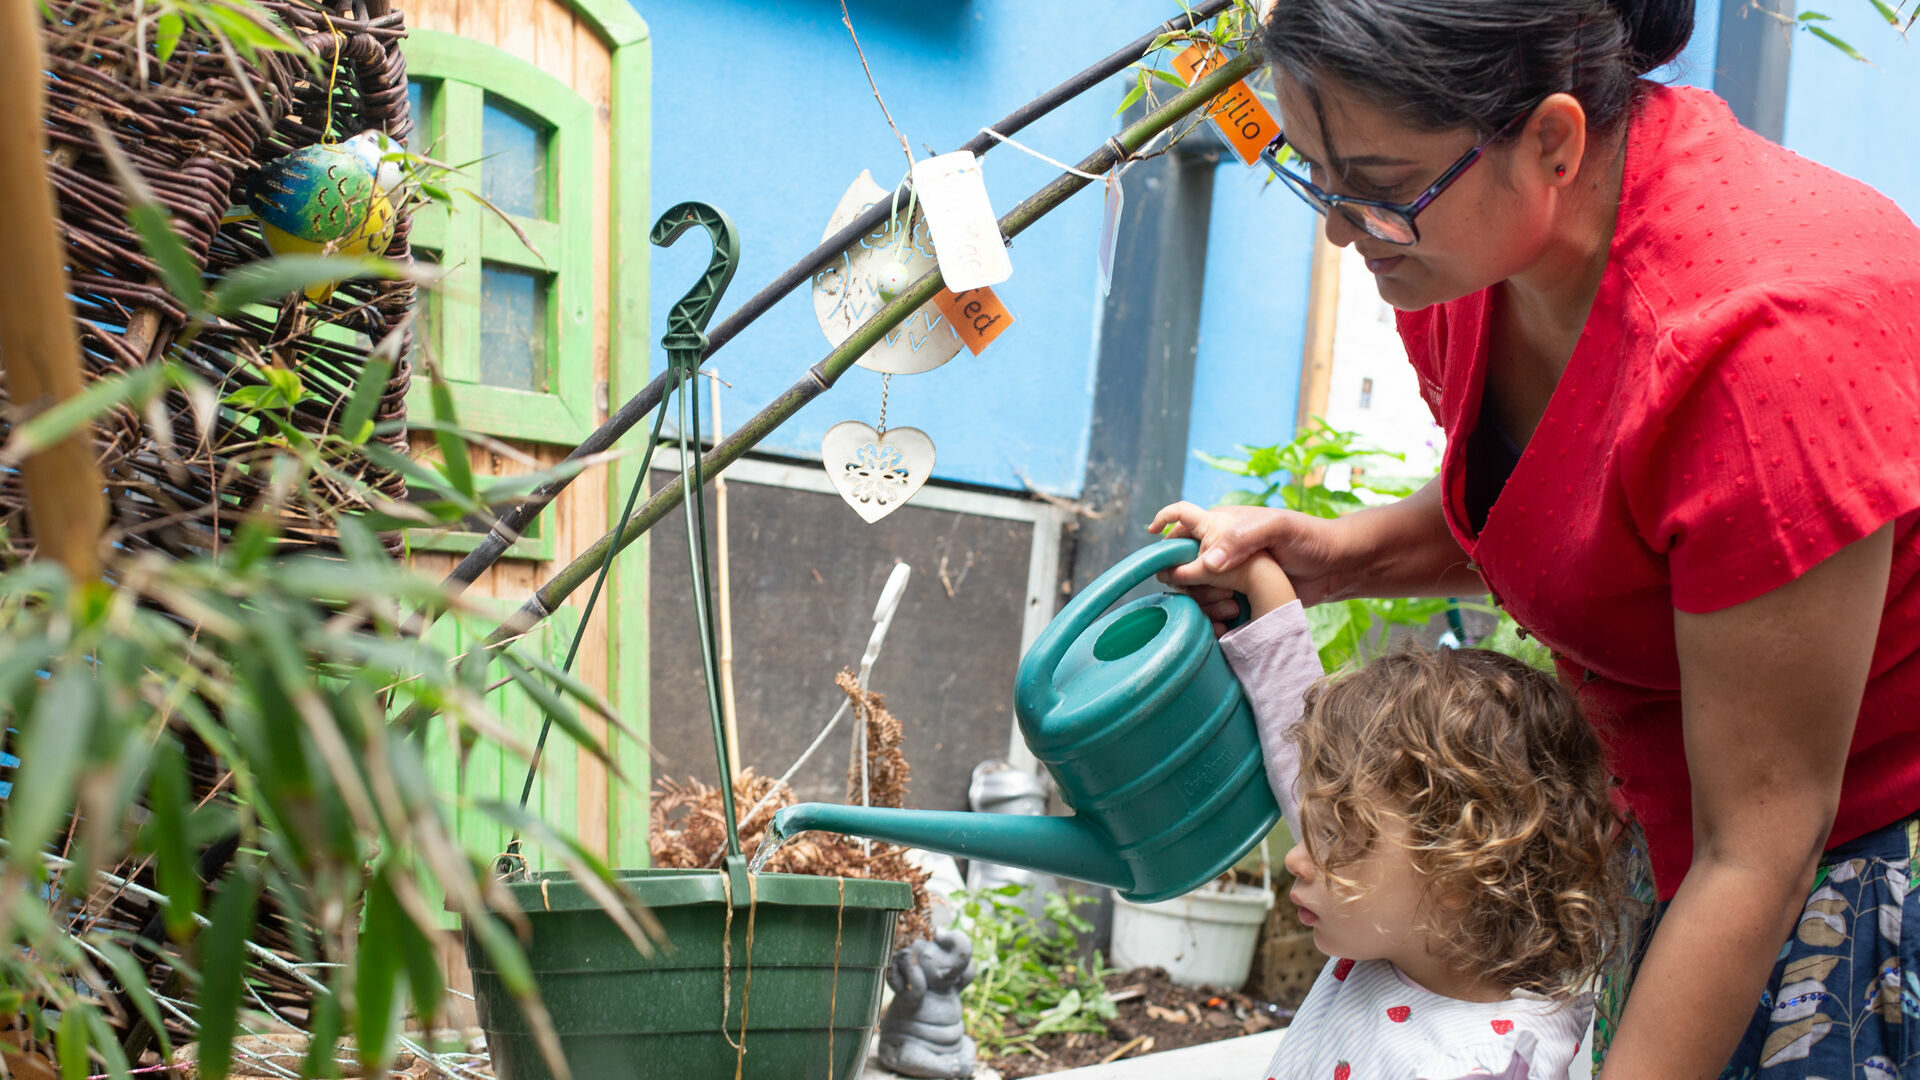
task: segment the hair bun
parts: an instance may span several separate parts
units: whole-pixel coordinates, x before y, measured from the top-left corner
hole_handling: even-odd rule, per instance
[[[1644,74],[1670,61],[1682,51],[1692,35],[1695,23],[1695,0],[1610,0],[1621,16],[1630,45],[1638,60],[1639,74]]]

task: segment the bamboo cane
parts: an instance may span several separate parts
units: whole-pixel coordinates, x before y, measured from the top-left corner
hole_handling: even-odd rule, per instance
[[[882,200],[854,219],[710,330],[702,354],[703,362],[774,305],[877,226],[890,212],[890,203],[905,203],[908,185],[902,183],[893,200]],[[1138,60],[1162,33],[1190,30],[1225,10],[1233,0],[1203,0],[1003,118],[992,130],[1009,137]],[[530,492],[524,501],[502,513],[492,528],[444,580],[442,586],[455,594],[463,590],[496,561],[535,518],[574,478],[569,475],[551,480]],[[606,451],[663,400],[669,382],[664,371],[628,400],[569,454],[567,461]],[[994,137],[981,133],[960,148],[982,156],[1000,143]],[[412,634],[424,632],[425,622],[416,617],[406,629]]]
[[[788,389],[700,459],[700,476],[713,478],[800,409],[827,390],[881,338],[939,292],[945,282],[937,268],[901,291]],[[642,536],[683,500],[681,485],[663,485],[626,521],[603,536],[552,577],[485,639],[481,646],[492,654],[546,618],[607,559],[610,546],[616,553]],[[1253,55],[1242,52],[1100,147],[1076,166],[1076,173],[1102,174],[1254,69]],[[1072,171],[1061,175],[999,219],[1000,230],[1010,240],[1091,182]],[[412,728],[435,714],[430,705],[415,703],[396,721],[402,728]]]
[[[730,567],[727,482],[723,473],[713,475],[716,517],[717,566],[718,664],[729,762],[736,782],[741,768],[739,732],[733,672],[733,642],[730,612]],[[723,435],[719,388],[724,383],[716,371],[705,371],[714,383],[711,403],[713,438],[717,443]]]
[[[0,230],[0,264],[9,268],[8,284],[0,290],[0,367],[13,408],[15,423],[81,393],[84,380],[67,285],[55,198],[49,175],[44,125],[45,89],[39,6],[29,2],[0,3],[0,206],[7,207],[8,225]],[[20,465],[38,554],[58,559],[76,584],[98,577],[98,545],[108,514],[103,480],[95,460],[90,427],[85,427],[26,459]]]

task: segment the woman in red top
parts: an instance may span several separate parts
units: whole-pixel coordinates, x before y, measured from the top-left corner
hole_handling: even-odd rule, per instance
[[[1216,571],[1269,548],[1309,602],[1358,596],[1450,595],[1488,590],[1553,652],[1606,742],[1624,801],[1644,830],[1662,911],[1611,1041],[1606,1078],[1896,1074],[1920,1059],[1920,925],[1907,914],[1920,800],[1920,229],[1883,196],[1743,130],[1716,96],[1639,78],[1680,51],[1692,29],[1692,0],[1275,0],[1260,41],[1274,70],[1289,154],[1272,158],[1283,179],[1325,215],[1331,241],[1357,247],[1392,306],[1428,402],[1449,440],[1440,477],[1406,500],[1330,522],[1281,510],[1242,509],[1232,535],[1209,538],[1202,558]],[[1200,589],[1209,610],[1224,618],[1232,603]]]

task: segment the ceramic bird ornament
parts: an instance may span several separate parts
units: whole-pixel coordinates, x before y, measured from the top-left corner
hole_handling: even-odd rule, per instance
[[[393,195],[405,176],[398,162],[387,159],[401,147],[383,132],[370,129],[340,143],[320,143],[301,148],[261,166],[245,188],[246,209],[260,220],[264,239],[275,255],[319,253],[328,249],[351,255],[379,254],[390,244],[398,215]],[[322,283],[307,288],[308,299],[323,301],[331,295],[335,286]]]

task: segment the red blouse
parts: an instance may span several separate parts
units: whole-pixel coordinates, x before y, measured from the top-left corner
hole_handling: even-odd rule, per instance
[[[1624,797],[1645,829],[1661,898],[1672,896],[1692,859],[1691,796],[1683,745],[1673,609],[1704,613],[1742,603],[1788,582],[1851,542],[1895,521],[1892,579],[1829,844],[1842,843],[1920,809],[1920,230],[1897,207],[1867,186],[1794,155],[1741,127],[1718,97],[1694,89],[1652,87],[1631,122],[1617,229],[1589,323],[1538,427],[1477,536],[1471,533],[1464,504],[1466,441],[1481,411],[1490,297],[1488,290],[1398,318],[1426,400],[1448,438],[1442,469],[1448,525],[1507,610],[1560,657],[1560,667],[1601,734]]]

